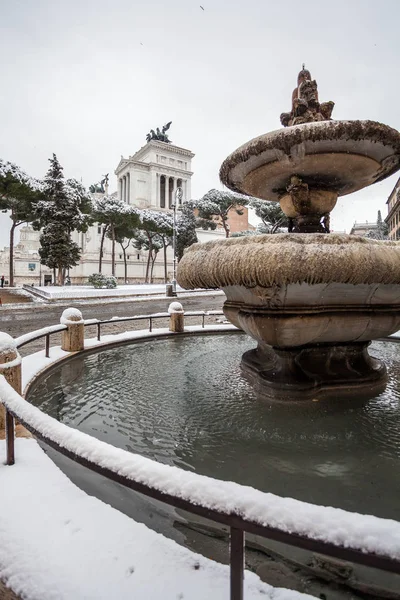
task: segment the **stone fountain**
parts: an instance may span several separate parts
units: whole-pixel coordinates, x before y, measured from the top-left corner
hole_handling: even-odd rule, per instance
[[[283,128],[253,139],[236,150],[221,164],[220,180],[232,190],[271,201],[278,201],[289,222],[289,233],[236,238],[193,245],[187,252],[178,267],[178,282],[184,288],[222,288],[226,295],[224,313],[231,322],[258,341],[257,347],[242,356],[242,368],[269,396],[288,399],[313,399],[320,396],[374,395],[385,387],[386,366],[367,352],[371,341],[387,336],[400,329],[400,243],[330,233],[329,216],[338,198],[385,179],[400,169],[400,133],[388,126],[372,121],[331,121],[334,102],[319,103],[317,83],[303,67],[293,94],[291,112],[280,115]]]

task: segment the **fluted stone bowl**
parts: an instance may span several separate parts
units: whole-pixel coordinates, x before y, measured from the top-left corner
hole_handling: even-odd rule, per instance
[[[400,242],[369,240],[363,237],[334,234],[277,234],[235,238],[192,245],[178,265],[178,282],[184,288],[222,288],[226,295],[224,313],[231,322],[255,339],[259,344],[257,350],[243,357],[244,365],[258,373],[267,386],[315,390],[315,387],[364,384],[383,379],[386,367],[368,355],[366,348],[371,340],[388,336],[400,329]]]
[[[279,201],[285,193],[291,176],[296,175],[313,190],[329,190],[339,196],[349,194],[388,177],[400,168],[400,132],[376,121],[356,121],[326,121],[303,124],[277,130],[253,139],[237,149],[223,163],[220,170],[221,181],[232,190],[267,200]]]

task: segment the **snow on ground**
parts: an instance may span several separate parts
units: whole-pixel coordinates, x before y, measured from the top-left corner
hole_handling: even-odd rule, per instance
[[[198,555],[140,524],[77,488],[54,464],[40,448],[35,440],[17,439],[16,444],[16,464],[9,468],[0,462],[1,493],[0,498],[0,579],[26,600],[68,600],[72,599],[99,600],[110,598],[144,600],[204,600],[218,600],[229,597],[229,568]],[[272,600],[307,600],[311,596],[269,586],[252,573],[245,571],[245,600],[268,598]],[[58,348],[51,348],[50,358],[45,358],[43,350],[23,359],[23,388],[40,370],[70,354]],[[100,343],[96,339],[84,341],[86,346],[91,347],[113,341],[155,336],[161,333],[173,335],[166,329],[151,332],[137,331],[105,336]],[[5,442],[0,440],[0,456],[5,456]],[[207,329],[236,329],[232,326],[212,326]],[[195,330],[201,327],[192,327],[187,330]]]
[[[18,439],[16,446],[16,464],[10,468],[0,463],[1,492],[0,497],[0,578],[25,600],[105,600],[110,598],[144,600],[219,600],[229,597],[229,568],[196,554],[140,524],[77,488],[54,464],[40,448],[35,440]],[[245,571],[245,599],[301,600],[312,599],[307,595],[274,588],[264,583],[255,574]],[[0,443],[0,454],[5,455],[5,441]]]
[[[166,284],[137,284],[135,285],[119,285],[117,288],[111,289],[104,288],[96,289],[92,286],[63,286],[65,287],[49,286],[35,287],[34,289],[40,294],[47,298],[52,299],[85,298],[117,297],[122,296],[139,295],[166,294]],[[187,291],[177,285],[177,291],[182,292]]]

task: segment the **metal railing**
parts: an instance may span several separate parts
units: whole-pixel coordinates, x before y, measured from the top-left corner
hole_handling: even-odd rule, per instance
[[[101,320],[95,319],[88,319],[84,321],[84,327],[96,326],[97,330],[97,340],[101,342],[101,327],[110,324],[116,324],[124,322],[141,321],[148,321],[148,331],[153,332],[153,321],[160,319],[167,319],[171,316],[168,312],[143,315],[136,315],[128,317],[114,317],[110,319]],[[36,330],[28,334],[25,334],[16,338],[16,346],[18,349],[32,342],[45,338],[45,356],[49,359],[50,345],[50,336],[54,334],[59,333],[67,329],[66,325],[61,324]],[[204,330],[205,322],[206,317],[215,316],[225,316],[222,310],[214,310],[212,311],[185,311],[185,317],[201,317],[201,325]]]
[[[35,436],[65,456],[99,474],[130,489],[174,507],[227,526],[230,531],[230,600],[244,600],[244,585],[245,532],[315,553],[394,573],[400,574],[400,559],[396,559],[387,554],[366,553],[359,547],[348,547],[314,538],[295,531],[288,532],[284,527],[274,527],[243,516],[239,509],[233,509],[228,512],[208,506],[206,502],[183,497],[177,493],[169,493],[167,489],[157,488],[154,484],[144,483],[139,477],[122,475],[120,466],[107,466],[90,458],[80,450],[79,437],[87,435],[73,429],[75,442],[65,442],[66,438],[71,438],[71,428],[42,413],[39,409],[30,405],[5,381],[0,381],[0,398],[5,407],[6,417],[6,440],[7,464],[11,465],[15,462],[14,431],[15,419]],[[108,319],[103,321],[91,320],[85,321],[85,326],[96,325],[98,329],[98,339],[101,339],[101,326],[106,324],[148,319],[148,327],[151,332],[153,320],[170,317],[168,313],[156,314]],[[42,337],[46,337],[46,356],[49,346],[48,338],[53,334],[66,329],[65,325],[53,326],[52,331],[39,330],[16,339],[16,345],[20,347]],[[92,437],[93,448],[99,448],[98,455],[104,454],[104,448],[113,453],[116,449],[112,446]],[[184,316],[201,316],[203,329],[205,317],[211,315],[223,315],[222,311],[194,311]],[[133,454],[123,450],[117,450],[125,455],[123,462],[136,460]],[[210,478],[190,473],[191,477],[199,478],[198,485],[201,490],[204,480]],[[169,469],[170,467],[155,462],[161,468]],[[69,432],[69,436],[63,436],[63,432]],[[227,482],[219,482],[223,487]]]

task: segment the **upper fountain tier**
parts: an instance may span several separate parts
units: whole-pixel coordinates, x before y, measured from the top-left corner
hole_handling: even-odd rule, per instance
[[[334,102],[319,103],[316,80],[312,82],[310,72],[303,69],[299,74],[297,87],[293,92],[291,113],[282,113],[281,121],[285,128],[262,135],[246,143],[231,154],[223,163],[220,170],[221,181],[230,189],[267,200],[279,201],[283,210],[289,218],[294,220],[294,231],[313,232],[326,232],[329,227],[318,224],[322,216],[327,216],[335,205],[338,196],[349,194],[388,177],[400,168],[400,136],[399,132],[383,124],[371,121],[332,121],[330,118]]]

